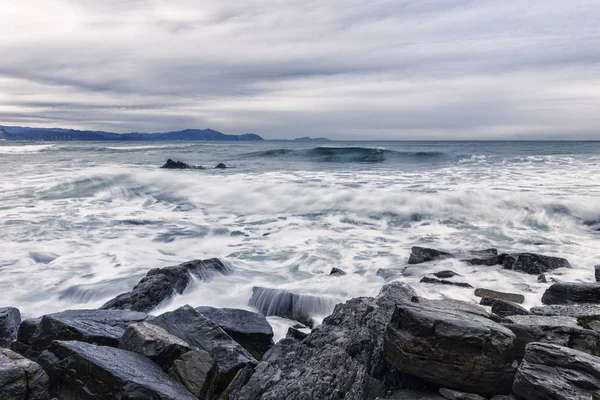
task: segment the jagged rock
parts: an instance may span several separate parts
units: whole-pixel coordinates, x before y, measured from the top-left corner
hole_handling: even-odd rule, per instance
[[[222,163],[220,163],[214,167],[216,168],[214,169],[226,169],[228,168],[226,164]]]
[[[492,306],[492,311],[493,313],[502,317],[507,317],[515,315],[530,315],[531,313],[526,309],[518,304],[502,300],[494,300]]]
[[[594,268],[595,276],[595,280],[596,282],[600,282],[600,265],[596,265]]]
[[[525,400],[555,399],[582,400],[590,400],[594,392],[600,390],[600,359],[583,352],[552,344],[540,343],[532,343],[527,346],[524,358],[517,372],[513,386],[513,391],[516,395]]]
[[[514,345],[515,335],[508,329],[486,318],[454,310],[442,310],[412,303],[402,303],[397,306],[384,337],[384,356],[386,361],[400,371],[448,388],[486,395],[509,393],[514,374]]]
[[[421,304],[434,308],[454,310],[461,311],[481,316],[486,318],[490,318],[490,314],[482,307],[475,304],[469,303],[463,301],[451,299],[435,300],[428,299],[423,297],[413,296],[411,302]]]
[[[496,291],[482,288],[477,288],[474,293],[476,297],[484,297],[516,303],[522,304],[525,299],[523,295],[519,294],[509,293]]]
[[[188,305],[161,315],[148,322],[157,325],[191,345],[206,351],[216,360],[219,368],[219,378],[218,391],[225,389],[240,369],[250,364],[257,363],[248,352],[228,335],[216,324]]]
[[[455,282],[446,280],[434,279],[436,278],[423,277],[420,282],[421,283],[436,284],[448,285],[452,285],[467,288],[473,288],[473,286],[467,283],[461,282]]]
[[[431,261],[442,259],[453,258],[454,256],[449,253],[433,249],[416,246],[412,247],[410,256],[407,264],[418,264]]]
[[[210,259],[208,260],[196,260],[187,262],[179,265],[162,268],[156,268],[149,271],[146,276],[135,286],[131,292],[122,294],[111,300],[102,306],[101,309],[127,309],[135,311],[149,312],[165,300],[170,298],[175,293],[181,294],[188,285],[192,276],[202,280],[207,280],[218,274],[227,275],[232,271],[218,259]]]
[[[496,265],[500,263],[500,257],[496,248],[489,249],[477,251],[468,251],[467,258],[462,260],[462,261],[472,265],[480,265],[491,266]]]
[[[174,360],[183,354],[191,350],[189,344],[156,325],[145,322],[130,325],[125,331],[119,341],[118,347],[144,356],[152,360],[164,369],[169,368]]]
[[[545,274],[544,275],[543,273],[538,276],[537,281],[539,283],[547,283],[547,280]]]
[[[575,318],[567,317],[546,317],[533,315],[525,316],[519,316],[515,315],[508,318],[511,322],[502,324],[512,331],[516,336],[515,344],[516,356],[519,358],[523,357],[525,350],[527,344],[535,342],[551,343],[575,349],[594,355],[600,355],[600,334],[592,330],[579,327]]]
[[[219,374],[217,362],[213,359],[209,353],[203,350],[194,350],[184,354],[174,361],[170,372],[176,376],[179,380],[197,399],[204,400],[212,400],[216,392]]]
[[[12,342],[16,340],[17,336],[18,329],[21,322],[21,316],[20,312],[17,308],[11,307],[4,307],[0,309],[0,347],[8,347]]]
[[[0,349],[0,399],[5,400],[46,400],[49,398],[48,389],[48,376],[38,364],[25,358],[9,349]]]
[[[387,284],[381,288],[379,293],[375,300],[377,305],[384,308],[390,312],[390,318],[395,306],[399,302],[411,302],[416,293],[413,287],[408,284],[401,282],[393,282],[388,284]]]
[[[373,388],[377,383],[368,376],[363,365],[353,359],[340,348],[329,344],[319,348],[309,347],[302,343],[288,339],[283,339],[270,350],[256,367],[248,382],[233,391],[230,400],[246,400],[315,399],[364,400],[368,395],[375,396],[379,390]]]
[[[537,275],[560,268],[572,268],[567,259],[556,257],[546,256],[533,253],[513,253],[505,256],[503,260],[503,268],[524,272],[528,274],[532,274]]]
[[[312,319],[312,315],[324,315],[329,314],[338,301],[332,298],[295,293],[283,290],[260,287],[254,287],[251,299],[250,298],[249,305],[257,309],[259,313],[265,316],[277,316],[290,319],[295,320],[309,327],[313,327],[314,323]]]
[[[384,397],[378,397],[374,400],[444,400],[444,398],[437,393],[427,392],[423,392],[411,389],[402,389],[388,396]]]
[[[448,400],[488,400],[483,397],[477,394],[461,392],[444,388],[440,388],[439,392],[442,397]]]
[[[248,351],[258,360],[273,346],[273,332],[272,328],[265,318],[261,315],[250,311],[238,309],[206,307],[197,307],[196,310],[223,329],[226,333]]]
[[[532,314],[546,316],[564,316],[577,318],[580,325],[584,325],[592,321],[600,320],[600,304],[574,304],[572,305],[554,305],[534,307],[531,310]]]
[[[185,163],[181,161],[175,161],[171,159],[168,159],[164,165],[159,168],[166,169],[203,169],[203,168],[199,166],[195,166]]]
[[[329,275],[332,276],[341,276],[346,275],[346,272],[338,268],[333,267]]]
[[[564,304],[569,305],[579,303],[600,303],[600,284],[594,283],[556,283],[552,285],[547,289],[542,297],[542,303],[547,305]]]
[[[304,340],[307,336],[308,337],[309,333],[304,332],[299,329],[292,327],[290,327],[287,332],[286,337],[286,338],[295,340],[300,341]]]
[[[40,363],[48,373],[61,399],[94,400],[116,399],[139,400],[155,399],[160,400],[192,400],[196,399],[182,384],[162,371],[160,367],[148,359],[138,354],[120,349],[74,341],[56,341],[40,356]]]
[[[433,275],[440,279],[446,279],[451,278],[455,276],[460,276],[459,274],[453,271],[449,270],[445,270],[434,273]]]

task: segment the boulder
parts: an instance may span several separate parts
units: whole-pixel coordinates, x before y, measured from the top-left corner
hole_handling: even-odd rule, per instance
[[[258,360],[273,346],[273,332],[272,328],[265,318],[261,315],[250,311],[239,309],[206,307],[197,307],[196,310],[223,329],[226,333],[243,347]]]
[[[144,356],[152,360],[164,369],[168,369],[171,365],[173,361],[183,354],[190,351],[191,349],[189,344],[156,325],[145,322],[130,325],[125,331],[119,341],[118,347]]]
[[[439,391],[440,395],[445,399],[450,400],[487,400],[487,399],[479,395],[471,393],[467,393],[448,389],[442,387]]]
[[[12,342],[16,340],[17,336],[18,329],[21,322],[21,316],[20,312],[17,308],[11,307],[4,307],[0,309],[0,347],[9,347]]]
[[[450,285],[467,288],[474,288],[470,284],[462,282],[457,282],[445,280],[435,279],[436,278],[423,277],[420,282],[421,283],[435,284]]]
[[[179,265],[162,268],[157,268],[150,270],[144,278],[135,286],[131,292],[122,294],[111,300],[102,306],[101,309],[126,309],[134,311],[149,312],[161,303],[174,295],[183,293],[190,281],[192,276],[200,280],[207,280],[216,275],[227,275],[232,271],[218,259],[210,259],[208,260],[196,260],[187,262]]]
[[[332,268],[332,269],[329,275],[332,276],[341,276],[346,275],[346,272],[338,268]]]
[[[600,359],[582,352],[553,344],[543,343],[531,343],[527,346],[524,358],[516,374],[513,386],[513,391],[516,395],[525,400],[555,399],[582,400],[590,400],[593,394],[600,389]]]
[[[66,400],[105,400],[112,399],[145,400],[149,399],[164,400],[192,400],[196,399],[180,382],[163,372],[160,367],[145,357],[135,353],[111,347],[101,346],[75,341],[56,341],[40,356],[40,362],[50,377],[53,385],[60,398]]]
[[[216,392],[219,373],[217,363],[208,352],[201,350],[194,350],[184,354],[174,361],[170,370],[178,379],[197,399],[204,400],[212,400]]]
[[[600,321],[600,304],[574,304],[572,305],[553,305],[534,307],[531,310],[532,314],[544,316],[560,316],[573,317],[577,319],[580,325],[584,325],[592,321]]]
[[[181,161],[175,161],[171,159],[168,159],[164,165],[159,168],[166,169],[202,169],[202,167],[190,165]]]
[[[460,276],[459,274],[453,271],[449,270],[445,270],[434,273],[433,275],[440,279],[446,279],[451,278],[455,276]]]
[[[449,253],[433,249],[416,246],[412,247],[410,256],[407,264],[418,264],[431,261],[442,259],[453,258],[454,256]]]
[[[289,327],[286,336],[286,338],[295,340],[300,341],[304,340],[307,336],[308,337],[309,333],[304,332],[301,330],[297,328],[291,327]]]
[[[0,399],[5,400],[46,400],[49,398],[48,389],[48,376],[38,364],[25,358],[9,349],[0,349]]]
[[[503,268],[512,270],[524,272],[528,274],[538,275],[550,271],[560,268],[572,268],[567,259],[556,257],[546,256],[533,253],[513,253],[505,256],[503,260]]]
[[[410,300],[414,303],[420,304],[439,309],[445,309],[461,311],[481,316],[486,318],[490,318],[490,314],[484,308],[474,304],[458,300],[450,299],[437,300],[433,300],[421,297],[415,296]]]
[[[240,369],[248,365],[253,365],[257,363],[251,355],[216,324],[188,305],[161,315],[148,322],[162,328],[193,346],[206,351],[217,361],[220,376],[218,387],[218,392],[224,390]]]
[[[498,254],[497,249],[493,248],[489,249],[476,251],[469,251],[466,258],[462,260],[462,261],[472,265],[479,265],[492,266],[501,263],[501,258]]]
[[[222,163],[220,163],[215,166],[215,169],[226,169],[228,168],[226,164]]]
[[[502,300],[510,302],[522,304],[525,300],[524,296],[520,294],[501,292],[483,288],[479,288],[474,291],[475,296],[480,297],[485,297],[493,299]]]
[[[600,282],[600,265],[596,265],[594,268],[595,277],[595,281],[598,282]]]
[[[402,372],[418,377],[434,384],[453,389],[485,395],[504,394],[509,393],[515,370],[513,363],[515,352],[514,345],[515,335],[508,329],[486,318],[464,312],[451,310],[442,310],[412,303],[404,303],[397,305],[391,321],[385,333],[384,342],[384,357],[389,364]]]
[[[311,315],[328,315],[338,301],[337,299],[304,294],[295,293],[283,290],[260,287],[254,287],[252,295],[249,301],[249,305],[257,309],[259,313],[265,316],[277,316],[290,319],[295,320],[309,327],[313,327],[314,323]]]
[[[492,308],[492,312],[497,315],[501,317],[507,317],[515,315],[530,315],[531,313],[526,309],[518,304],[507,301],[501,300],[493,300]]]
[[[545,292],[542,297],[542,303],[548,305],[562,304],[591,303],[600,303],[600,284],[594,283],[573,283],[565,282],[563,283],[556,283],[550,286]]]

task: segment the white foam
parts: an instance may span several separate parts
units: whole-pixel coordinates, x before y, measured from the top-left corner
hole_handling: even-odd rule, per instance
[[[0,145],[0,154],[21,154],[36,153],[54,148],[57,145],[53,144],[46,145],[30,145],[10,146]]]

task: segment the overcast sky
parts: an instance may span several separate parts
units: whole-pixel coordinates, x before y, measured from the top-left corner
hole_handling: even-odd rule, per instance
[[[319,0],[0,0],[0,124],[148,132],[208,127],[228,133],[256,132],[266,138],[290,138],[308,135],[344,139],[522,139],[531,138],[600,139],[600,0]]]

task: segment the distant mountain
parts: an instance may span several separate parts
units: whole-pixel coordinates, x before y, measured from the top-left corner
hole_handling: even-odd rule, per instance
[[[226,134],[210,129],[188,129],[180,131],[176,131],[160,133],[127,133],[123,134],[101,131],[87,131],[57,128],[34,128],[15,126],[0,126],[0,139],[15,140],[35,140],[58,141],[71,141],[75,140],[90,141],[169,141],[173,140],[206,141],[262,141],[264,139],[258,135],[251,133],[239,135],[232,135]]]
[[[311,142],[326,142],[331,141],[330,139],[322,137],[318,138],[304,137],[300,138],[293,139],[295,140],[293,141]]]

